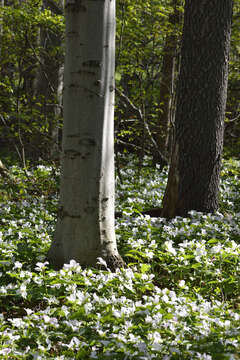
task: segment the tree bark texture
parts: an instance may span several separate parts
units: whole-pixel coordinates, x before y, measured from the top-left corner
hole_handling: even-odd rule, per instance
[[[205,212],[214,212],[218,207],[218,194],[224,127],[224,118],[227,92],[228,64],[233,0],[190,0],[185,3],[184,25],[181,54],[181,63],[179,79],[177,89],[177,97],[174,140],[172,155],[167,187],[163,202],[163,217],[173,217],[177,215],[186,215],[188,211],[193,210]]]
[[[63,152],[60,197],[60,205],[56,230],[54,239],[48,255],[51,264],[57,268],[73,259],[77,261],[83,266],[92,266],[96,265],[98,257],[102,257],[111,269],[122,266],[123,262],[118,253],[115,236],[114,221],[114,131],[113,127],[114,119],[114,78],[115,56],[115,0],[68,0],[65,5],[66,17],[66,49],[64,83],[64,107]]]

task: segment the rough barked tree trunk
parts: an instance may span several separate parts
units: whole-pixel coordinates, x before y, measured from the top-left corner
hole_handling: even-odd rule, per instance
[[[115,0],[109,0],[72,0],[66,2],[66,50],[64,84],[64,109],[63,152],[60,197],[60,207],[54,240],[48,254],[48,259],[55,268],[59,268],[73,258],[83,266],[96,266],[98,256],[104,258],[111,270],[122,266],[123,262],[117,251],[114,226],[114,148],[113,131],[114,97],[115,35]]]
[[[177,215],[186,215],[188,211],[193,210],[205,212],[214,212],[218,207],[218,195],[220,168],[223,143],[224,119],[227,89],[228,65],[233,0],[191,0],[185,2],[185,10],[180,72],[177,93],[177,98],[174,141],[168,183],[163,202],[163,217],[173,217]]]

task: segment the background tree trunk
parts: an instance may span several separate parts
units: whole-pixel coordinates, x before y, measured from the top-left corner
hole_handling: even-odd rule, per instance
[[[39,111],[43,117],[44,121],[48,126],[48,134],[52,140],[50,144],[50,153],[52,158],[59,158],[59,121],[62,116],[62,101],[63,79],[63,58],[61,52],[55,49],[61,49],[62,41],[62,34],[54,32],[41,26],[39,36],[39,44],[41,48],[41,52],[39,64],[35,80],[34,88],[35,95],[38,99],[38,101],[41,105]],[[43,10],[48,8],[54,15],[63,15],[63,0],[54,1],[52,0],[43,0],[42,6]],[[52,55],[53,51],[57,54],[54,56]]]
[[[117,251],[114,226],[114,141],[113,136],[114,92],[115,38],[115,0],[100,1],[96,0],[74,1],[66,1],[66,51],[64,81],[64,108],[63,153],[60,198],[60,206],[55,236],[48,255],[51,264],[57,268],[73,259],[77,261],[83,266],[96,266],[98,256],[104,258],[111,269],[122,266],[123,262]]]
[[[179,38],[176,27],[180,22],[180,14],[177,9],[177,5],[179,2],[179,0],[173,0],[172,5],[174,10],[172,14],[169,15],[169,22],[173,28],[167,33],[163,50],[163,56],[161,73],[160,90],[160,107],[159,122],[157,138],[157,142],[159,149],[164,155],[169,160],[171,153],[171,145],[169,144],[170,140],[171,122],[173,122],[171,111],[173,98],[174,85],[175,81],[175,67],[177,47],[178,42]]]
[[[218,207],[218,193],[220,169],[223,141],[224,117],[227,91],[228,65],[233,0],[215,0],[209,1],[203,0],[193,1],[185,2],[185,10],[180,73],[177,91],[177,98],[174,142],[170,169],[167,187],[163,202],[163,217],[173,217],[177,215],[186,215],[188,211],[193,210],[205,212],[214,212]]]
[[[0,40],[2,41],[3,28],[2,24],[3,26],[2,22],[3,20],[1,16],[0,17]],[[0,7],[3,8],[4,6],[4,0],[0,0]],[[2,56],[2,52],[1,43],[0,45],[0,60]],[[0,68],[0,73],[2,78],[2,65]]]

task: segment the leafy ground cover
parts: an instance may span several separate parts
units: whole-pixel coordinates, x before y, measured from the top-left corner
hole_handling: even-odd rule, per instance
[[[239,258],[240,252],[240,161],[230,160],[224,162],[221,183],[221,202],[219,212],[213,215],[190,212],[187,218],[178,217],[170,221],[141,215],[141,210],[160,206],[167,177],[167,171],[160,172],[158,168],[151,168],[146,159],[140,172],[136,168],[136,162],[130,157],[121,171],[122,184],[117,178],[117,210],[122,212],[123,216],[115,221],[119,249],[129,266],[112,274],[109,270],[83,269],[73,260],[59,271],[53,271],[44,260],[54,229],[56,217],[58,172],[53,167],[39,166],[25,171],[15,166],[10,169],[10,177],[0,180],[0,310],[0,359],[164,359],[204,359],[229,360],[240,359],[240,262]],[[103,260],[98,261],[104,266]]]

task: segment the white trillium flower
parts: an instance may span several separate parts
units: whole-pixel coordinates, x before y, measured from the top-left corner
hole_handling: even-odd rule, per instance
[[[164,245],[165,249],[170,253],[175,256],[176,255],[176,251],[173,247],[172,244],[173,246],[173,241],[171,240],[169,240],[165,242]]]

